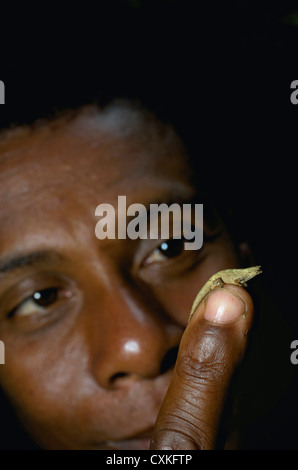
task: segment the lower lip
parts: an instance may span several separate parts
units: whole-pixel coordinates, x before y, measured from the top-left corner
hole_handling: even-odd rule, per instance
[[[148,450],[149,448],[150,442],[150,438],[145,438],[141,439],[135,439],[119,441],[107,441],[107,446],[108,444],[109,449],[118,450]]]

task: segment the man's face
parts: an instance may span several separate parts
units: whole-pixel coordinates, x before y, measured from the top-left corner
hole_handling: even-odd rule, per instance
[[[0,383],[28,430],[42,447],[60,449],[145,449],[170,380],[177,350],[195,296],[210,275],[221,269],[237,266],[237,258],[229,238],[221,226],[211,227],[204,225],[205,239],[203,247],[195,251],[183,251],[183,240],[161,247],[162,240],[97,239],[95,235],[95,208],[102,203],[112,204],[117,211],[117,196],[125,195],[128,203],[182,203],[192,201],[196,194],[182,145],[173,132],[149,116],[139,116],[120,104],[104,115],[91,107],[81,111],[76,118],[59,120],[35,130],[18,132],[0,144],[0,339],[5,343],[5,364],[0,369]]]

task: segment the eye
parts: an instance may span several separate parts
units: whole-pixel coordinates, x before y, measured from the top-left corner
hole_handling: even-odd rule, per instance
[[[71,292],[67,290],[62,290],[56,286],[49,288],[34,292],[34,294],[26,299],[14,309],[9,313],[9,318],[15,315],[22,316],[27,316],[32,315],[38,313],[46,313],[47,308],[58,302],[59,299],[63,297],[71,297]]]
[[[155,262],[163,261],[167,259],[177,257],[183,253],[184,249],[184,242],[185,244],[184,237],[180,239],[170,239],[163,242],[156,248],[154,250],[150,256],[146,258],[145,264],[149,264]]]

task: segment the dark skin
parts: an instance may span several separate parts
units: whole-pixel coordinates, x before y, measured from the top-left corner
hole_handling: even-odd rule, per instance
[[[95,207],[102,202],[117,206],[117,195],[127,195],[127,205],[137,202],[147,205],[155,201],[188,202],[196,193],[183,146],[173,131],[147,114],[138,113],[138,121],[131,121],[129,132],[124,129],[130,114],[128,105],[120,105],[102,117],[96,107],[86,107],[73,119],[62,118],[31,130],[15,131],[0,142],[0,240],[0,338],[5,344],[5,365],[0,367],[0,383],[26,428],[41,447],[48,449],[147,449],[151,443],[151,449],[214,449],[222,410],[233,373],[243,357],[253,313],[252,299],[242,287],[230,286],[213,292],[208,301],[208,320],[205,303],[200,306],[187,326],[191,305],[198,291],[212,274],[222,269],[239,267],[241,259],[223,225],[212,228],[205,226],[207,241],[199,251],[181,251],[174,255],[160,250],[161,240],[98,240],[95,236]],[[180,345],[176,368],[170,358]],[[214,318],[220,304],[224,313],[222,319]],[[226,447],[234,444],[228,435]]]

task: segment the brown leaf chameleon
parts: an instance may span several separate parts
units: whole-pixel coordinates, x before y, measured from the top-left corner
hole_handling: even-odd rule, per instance
[[[200,302],[208,295],[210,291],[216,287],[223,287],[224,284],[232,284],[245,287],[247,286],[246,282],[262,272],[261,266],[256,266],[243,269],[228,269],[220,271],[213,275],[211,277],[202,288],[197,295],[192,306],[190,315],[188,321],[189,322]]]

